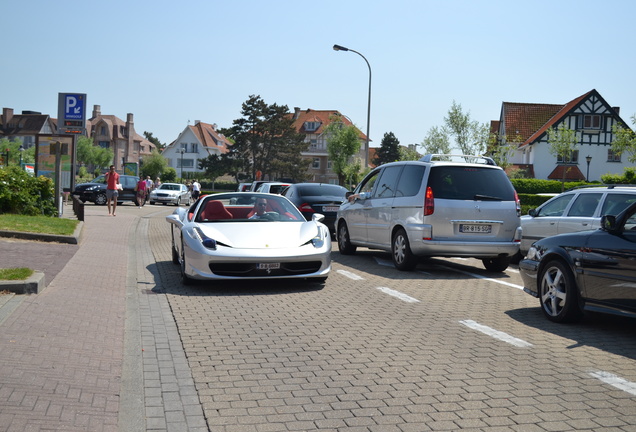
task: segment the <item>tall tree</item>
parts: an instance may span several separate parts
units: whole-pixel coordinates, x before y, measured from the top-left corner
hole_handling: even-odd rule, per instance
[[[636,134],[629,128],[618,125],[614,125],[613,130],[615,137],[612,143],[612,151],[618,154],[626,153],[629,155],[627,160],[631,163],[636,163]],[[636,126],[636,114],[631,117],[631,118],[634,125]]]
[[[352,160],[354,155],[360,152],[361,145],[359,129],[352,125],[344,125],[342,118],[338,115],[331,115],[329,124],[325,129],[325,133],[327,137],[327,148],[329,159],[332,164],[332,169],[334,173],[338,175],[338,180],[340,185],[346,184],[347,168],[350,165],[355,165],[355,161]]]
[[[378,166],[383,164],[400,160],[399,141],[392,132],[384,133],[380,148],[376,152],[376,156],[372,162]]]
[[[153,180],[157,177],[163,177],[165,172],[168,168],[168,164],[166,159],[163,155],[159,153],[158,149],[153,149],[150,156],[144,157],[143,164],[141,168],[141,172],[142,176],[150,176]]]
[[[77,161],[86,165],[86,166],[91,168],[91,171],[98,168],[104,168],[113,162],[114,152],[109,148],[103,148],[99,146],[94,146],[93,139],[84,136],[80,136],[77,141],[77,147],[76,151]]]
[[[155,145],[158,150],[163,150],[161,149],[165,148],[165,144],[160,142],[159,138],[154,137],[152,132],[144,131],[143,134],[147,140],[151,142]]]
[[[262,178],[278,176],[294,176],[305,172],[310,162],[301,158],[301,152],[307,149],[308,144],[304,142],[304,135],[297,132],[294,127],[292,117],[287,106],[274,104],[268,105],[259,96],[251,95],[247,101],[242,104],[242,118],[234,120],[231,128],[219,131],[235,142],[221,158],[238,161],[239,170],[249,173],[252,179],[256,179],[258,171],[262,174]]]
[[[547,139],[549,146],[548,151],[554,156],[561,160],[563,165],[566,165],[572,162],[574,153],[577,149],[579,140],[576,131],[569,128],[565,123],[560,123],[556,129],[553,127],[549,128],[547,132]],[[562,190],[564,190],[565,177],[570,168],[563,168]]]
[[[487,125],[471,120],[470,113],[464,113],[460,104],[454,101],[447,115],[444,119],[446,132],[455,138],[455,142],[458,148],[463,154],[470,155],[479,155],[486,151],[489,135],[489,129]]]
[[[440,128],[436,126],[434,126],[429,129],[427,136],[424,139],[421,145],[425,154],[451,154],[451,148],[449,139],[448,134],[444,128]]]

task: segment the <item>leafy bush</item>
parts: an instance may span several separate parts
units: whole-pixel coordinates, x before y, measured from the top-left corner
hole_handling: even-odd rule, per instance
[[[36,178],[31,176],[17,166],[11,166],[9,167],[0,169],[0,213],[24,214],[33,216],[37,215],[56,216],[57,212],[54,200],[54,185],[51,179],[41,176]]]
[[[589,185],[589,182],[566,182],[564,186],[561,181],[555,180],[531,179],[511,179],[511,182],[518,194],[524,193],[527,194],[552,193],[560,193],[563,191],[576,187]]]
[[[632,167],[625,167],[623,175],[617,174],[606,174],[601,176],[601,180],[606,184],[636,184],[636,168]]]

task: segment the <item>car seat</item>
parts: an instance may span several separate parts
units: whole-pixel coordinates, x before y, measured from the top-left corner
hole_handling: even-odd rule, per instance
[[[201,221],[210,220],[214,220],[233,219],[232,215],[224,206],[220,201],[215,200],[211,200],[206,203],[204,208],[201,214]]]

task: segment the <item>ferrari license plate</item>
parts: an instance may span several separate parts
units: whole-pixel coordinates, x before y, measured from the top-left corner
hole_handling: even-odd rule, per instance
[[[262,270],[270,270],[279,269],[280,267],[280,263],[260,263],[257,265],[257,269]]]
[[[465,233],[491,233],[492,231],[492,225],[483,224],[460,224],[459,229],[460,232]]]
[[[323,206],[322,212],[336,212],[339,210],[339,206]]]

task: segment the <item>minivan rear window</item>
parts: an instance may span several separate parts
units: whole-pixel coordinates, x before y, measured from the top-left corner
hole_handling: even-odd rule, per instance
[[[439,166],[431,168],[428,184],[432,189],[434,198],[462,200],[481,200],[514,201],[514,188],[503,170],[470,166]]]

